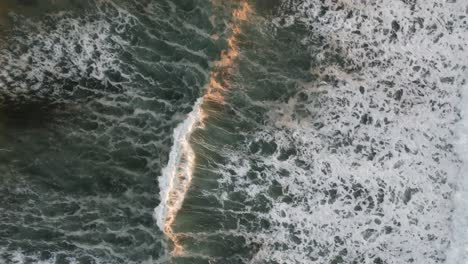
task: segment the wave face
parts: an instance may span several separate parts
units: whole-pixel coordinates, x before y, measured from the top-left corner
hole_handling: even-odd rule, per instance
[[[0,263],[145,263],[164,262],[165,241],[152,216],[153,207],[159,203],[156,179],[169,157],[173,130],[188,114],[207,80],[211,62],[217,59],[221,45],[210,37],[222,25],[210,20],[211,6],[208,1],[130,1],[91,0],[69,5],[57,0],[54,12],[38,11],[33,14],[19,11],[9,17],[14,25],[3,40],[0,52],[0,98],[2,102],[1,116],[0,185]]]

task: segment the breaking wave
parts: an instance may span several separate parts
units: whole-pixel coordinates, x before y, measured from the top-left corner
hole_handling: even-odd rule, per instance
[[[196,102],[192,111],[184,121],[175,128],[173,139],[174,143],[170,152],[168,164],[163,170],[161,175],[158,180],[160,192],[160,203],[155,210],[155,217],[159,227],[169,238],[174,244],[174,251],[179,254],[182,250],[182,246],[178,244],[178,240],[177,236],[172,229],[174,222],[178,212],[181,208],[188,190],[191,182],[195,159],[195,155],[191,147],[190,138],[194,129],[199,126],[202,118],[202,113],[201,106],[203,102],[202,97]]]

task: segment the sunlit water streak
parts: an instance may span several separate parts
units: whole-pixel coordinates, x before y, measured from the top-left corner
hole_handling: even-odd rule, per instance
[[[232,35],[227,39],[228,48],[221,53],[220,59],[216,64],[214,70],[211,72],[209,82],[206,88],[205,95],[197,101],[192,111],[184,122],[177,127],[174,132],[174,144],[171,150],[170,157],[168,164],[164,169],[159,180],[161,203],[155,210],[155,217],[160,228],[172,243],[172,255],[176,256],[184,254],[184,249],[178,234],[174,232],[173,228],[177,215],[183,204],[184,199],[191,183],[196,160],[195,154],[190,143],[190,139],[193,132],[198,127],[202,127],[204,119],[209,116],[209,107],[205,104],[209,102],[214,102],[218,104],[224,104],[224,94],[229,88],[228,80],[226,78],[230,73],[236,59],[239,55],[240,51],[237,44],[239,35],[242,33],[239,24],[247,20],[252,10],[250,4],[243,0],[238,8],[233,11],[233,20],[231,25]]]

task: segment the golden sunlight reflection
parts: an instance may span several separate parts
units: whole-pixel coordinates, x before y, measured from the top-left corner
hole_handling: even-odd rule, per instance
[[[232,69],[234,61],[239,55],[238,39],[241,33],[241,28],[239,27],[239,23],[247,20],[249,15],[252,11],[250,4],[245,1],[242,1],[239,8],[233,11],[233,23],[231,29],[233,34],[227,39],[228,48],[221,53],[220,60],[216,64],[215,70],[211,73],[209,82],[204,99],[209,101],[213,101],[224,105],[224,94],[228,89],[228,80],[224,78],[227,73],[228,76]]]
[[[227,41],[228,47],[221,53],[219,61],[215,65],[214,70],[210,73],[210,77],[201,104],[197,104],[193,111],[189,116],[187,120],[187,127],[184,135],[174,139],[179,141],[180,158],[168,176],[170,178],[169,191],[166,200],[166,210],[163,231],[168,238],[172,243],[173,248],[171,254],[173,256],[181,256],[184,252],[184,248],[181,241],[182,235],[174,232],[173,228],[175,221],[177,215],[182,206],[183,201],[190,186],[195,165],[195,154],[190,144],[189,140],[193,131],[198,127],[203,126],[203,122],[210,114],[202,108],[208,102],[215,102],[221,105],[225,103],[224,94],[229,90],[229,81],[226,79],[232,72],[234,62],[240,53],[238,43],[241,32],[240,23],[247,20],[252,10],[250,4],[242,0],[238,8],[233,11],[233,15],[232,22],[230,26],[231,34]]]

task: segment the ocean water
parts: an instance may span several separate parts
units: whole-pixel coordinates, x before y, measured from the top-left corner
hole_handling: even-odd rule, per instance
[[[213,12],[208,1],[76,1],[47,3],[48,9],[38,7],[43,4],[38,2],[18,7],[17,13],[10,13],[11,27],[5,26],[6,36],[2,41],[0,84],[2,95],[1,128],[1,148],[0,263],[111,263],[152,263],[165,256],[164,239],[152,216],[153,208],[159,203],[156,178],[167,161],[172,142],[172,131],[191,109],[208,77],[211,62],[218,57],[222,44],[212,39],[211,34],[222,30],[223,25],[216,20],[209,21]]]
[[[466,86],[468,51],[468,3],[460,0],[397,1],[273,0],[75,0],[26,1],[10,0],[0,3],[0,182],[0,263],[257,263],[261,264],[332,263],[434,263],[463,264],[468,260],[466,150],[467,139]]]

